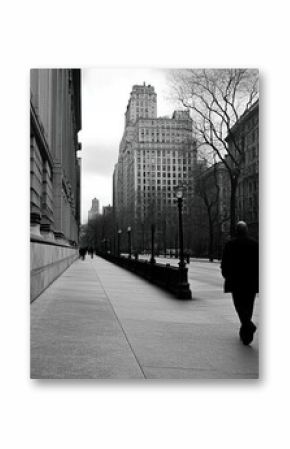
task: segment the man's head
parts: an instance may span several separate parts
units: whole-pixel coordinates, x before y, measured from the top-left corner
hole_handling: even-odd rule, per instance
[[[243,237],[248,235],[248,227],[245,221],[239,221],[236,226],[236,233],[237,237]]]

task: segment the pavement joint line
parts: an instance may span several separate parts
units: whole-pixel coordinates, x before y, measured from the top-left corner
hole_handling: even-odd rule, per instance
[[[141,371],[141,372],[145,379],[146,379],[146,377],[145,373],[135,352],[130,342],[126,333],[118,316],[113,306],[100,278],[94,265],[93,263],[93,267],[97,278],[101,285],[109,304],[118,323],[130,348],[135,359]]]

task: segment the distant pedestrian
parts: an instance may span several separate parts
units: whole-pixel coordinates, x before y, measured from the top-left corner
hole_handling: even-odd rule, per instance
[[[86,250],[86,248],[82,247],[80,247],[79,250],[79,255],[82,260],[85,260]]]
[[[235,308],[240,320],[241,324],[239,335],[243,343],[247,345],[252,342],[256,327],[252,320],[255,297],[259,289],[259,255],[258,242],[248,236],[248,229],[247,224],[243,221],[238,221],[236,228],[236,237],[230,240],[225,246],[222,258],[221,267],[223,277],[225,278],[224,291],[232,293],[233,300]]]

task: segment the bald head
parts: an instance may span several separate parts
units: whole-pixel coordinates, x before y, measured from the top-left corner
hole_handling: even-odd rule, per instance
[[[248,236],[248,227],[245,221],[239,221],[236,226],[236,233],[238,237]]]

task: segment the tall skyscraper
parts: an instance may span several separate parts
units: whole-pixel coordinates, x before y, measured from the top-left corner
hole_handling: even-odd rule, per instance
[[[94,218],[98,215],[100,214],[99,201],[97,198],[94,198],[92,201],[92,206],[90,210],[88,212],[88,221],[89,221]]]
[[[115,166],[113,181],[113,202],[115,214],[116,226],[125,231],[129,225],[132,229],[133,246],[137,251],[150,249],[150,228],[155,225],[156,245],[158,250],[175,248],[177,244],[177,209],[175,201],[175,190],[178,185],[184,185],[184,206],[185,228],[190,216],[190,207],[193,196],[193,174],[196,161],[196,143],[192,131],[192,120],[188,110],[174,111],[172,118],[166,117],[157,117],[157,95],[152,85],[134,85],[131,92],[125,115],[125,127],[123,136],[120,144],[118,162]],[[187,237],[185,243],[189,248],[190,242]]]

